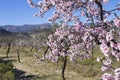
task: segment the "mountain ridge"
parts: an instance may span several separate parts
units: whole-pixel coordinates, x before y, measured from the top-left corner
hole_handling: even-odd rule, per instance
[[[0,28],[1,28],[9,32],[14,32],[12,33],[16,32],[21,33],[29,32],[40,29],[50,29],[52,26],[53,25],[49,23],[46,23],[42,24],[31,24],[17,25],[8,25],[0,26]]]

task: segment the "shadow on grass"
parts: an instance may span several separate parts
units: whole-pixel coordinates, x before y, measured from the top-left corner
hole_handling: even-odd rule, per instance
[[[12,60],[6,57],[0,57],[0,62],[7,63],[9,63],[17,61],[18,60]],[[9,56],[12,57],[14,56]]]
[[[19,70],[15,68],[14,70],[13,68],[13,71],[15,75],[15,80],[34,80],[32,79],[36,76],[34,75],[25,75],[26,72],[21,70]]]
[[[7,59],[17,57],[15,56],[7,56],[9,57],[5,56],[0,56],[0,59]]]
[[[25,75],[26,72],[21,70],[19,70],[15,68],[14,70],[13,68],[13,71],[15,75],[15,80],[47,80],[45,79],[49,80],[49,78],[56,76],[54,75],[45,75],[40,77],[36,75]]]

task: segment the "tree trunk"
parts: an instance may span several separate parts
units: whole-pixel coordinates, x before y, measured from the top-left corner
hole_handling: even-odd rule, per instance
[[[31,46],[30,52],[32,52],[34,48],[34,46]]]
[[[7,59],[9,56],[8,55],[10,52],[11,43],[8,43],[8,47],[6,53],[6,54]]]
[[[35,50],[37,54],[38,51],[38,47],[36,45]]]
[[[44,59],[45,61],[45,56],[48,51],[49,47],[50,46],[48,46],[45,51],[43,57],[44,55]]]
[[[0,49],[2,47],[0,43]]]
[[[21,51],[17,50],[17,55],[19,64],[21,62],[20,59],[20,52]]]
[[[91,51],[92,55],[92,59],[91,70],[93,70],[94,64],[94,53],[93,52],[94,48],[93,39],[92,40],[92,50]]]
[[[62,69],[62,79],[65,80],[64,72],[65,72],[67,60],[67,56],[65,56],[63,60],[64,61]]]

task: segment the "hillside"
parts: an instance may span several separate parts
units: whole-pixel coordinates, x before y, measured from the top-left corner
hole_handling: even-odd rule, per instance
[[[0,36],[9,35],[13,34],[12,33],[2,28],[0,28]]]
[[[10,25],[0,26],[0,28],[2,28],[6,30],[6,31],[13,32],[24,33],[33,31],[39,29],[50,29],[52,25],[49,23],[45,23],[43,24],[34,24],[36,25],[26,24],[21,26],[15,25]]]

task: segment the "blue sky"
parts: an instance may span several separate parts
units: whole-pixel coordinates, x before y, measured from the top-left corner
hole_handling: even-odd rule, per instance
[[[52,16],[52,10],[47,13],[42,19],[34,16],[34,13],[36,13],[39,11],[36,9],[34,9],[29,6],[27,2],[27,0],[0,0],[0,25],[16,25],[31,24],[36,24],[47,23],[47,18],[51,16]],[[109,0],[110,2],[109,4],[105,4],[104,7],[104,8],[109,10],[114,8],[112,7],[119,1],[120,3],[120,0]],[[39,1],[37,0],[32,0],[35,1]]]
[[[0,25],[16,25],[31,24],[38,24],[45,23],[47,22],[47,18],[52,15],[52,12],[46,13],[48,14],[43,17],[45,18],[41,18],[43,19],[34,16],[34,13],[36,13],[39,11],[36,9],[34,9],[29,6],[27,2],[27,0],[0,0]]]

